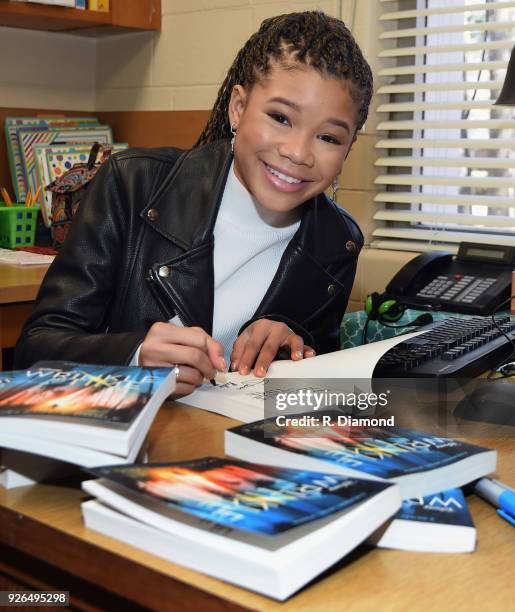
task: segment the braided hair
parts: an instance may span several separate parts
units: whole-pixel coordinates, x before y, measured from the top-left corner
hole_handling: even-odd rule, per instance
[[[359,109],[357,124],[357,130],[361,129],[367,117],[373,86],[373,79],[371,69],[351,33],[341,20],[329,16],[320,11],[307,11],[281,15],[264,20],[257,32],[252,35],[238,53],[220,89],[209,119],[195,146],[199,146],[224,138],[231,138],[231,130],[228,115],[228,109],[232,91],[235,85],[240,84],[248,91],[262,78],[270,72],[272,58],[287,68],[298,63],[312,67],[324,75],[336,77],[348,81],[349,93]]]

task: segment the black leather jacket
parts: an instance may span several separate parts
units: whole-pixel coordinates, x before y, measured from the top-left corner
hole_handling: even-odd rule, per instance
[[[232,158],[228,141],[224,140],[193,150],[164,149],[128,150],[116,155],[101,168],[88,188],[65,245],[49,269],[38,295],[36,306],[24,329],[16,348],[15,367],[27,367],[40,359],[64,359],[90,363],[127,364],[154,322],[167,320],[177,314],[186,326],[199,326],[211,334],[214,296],[213,229]],[[351,217],[322,194],[302,205],[304,209],[300,226],[284,252],[277,271],[252,320],[264,317],[284,321],[320,353],[339,349],[339,326],[347,304],[354,277],[358,254],[363,242],[361,232]]]

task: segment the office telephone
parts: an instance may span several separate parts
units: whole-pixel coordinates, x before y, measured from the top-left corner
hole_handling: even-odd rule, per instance
[[[386,293],[399,298],[411,307],[423,309],[427,306],[445,311],[476,315],[488,315],[493,313],[502,302],[510,297],[511,278],[515,260],[515,247],[495,245],[484,245],[462,242],[459,247],[458,254],[454,257],[450,252],[436,251],[424,253],[410,261],[395,275],[386,288]]]

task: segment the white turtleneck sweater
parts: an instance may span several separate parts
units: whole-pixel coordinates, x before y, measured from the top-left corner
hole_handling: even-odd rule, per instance
[[[300,213],[298,209],[284,213],[273,212],[262,207],[250,194],[235,175],[233,163],[229,173],[214,230],[214,281],[215,287],[213,325],[213,337],[224,345],[227,364],[240,327],[253,316],[272,280],[275,274],[284,251],[300,224]]]
[[[234,174],[234,163],[230,169],[214,229],[214,287],[213,338],[217,340],[224,346],[226,363],[230,363],[230,355],[240,327],[252,317],[265,294],[276,272],[285,248],[300,225],[300,211],[296,209],[284,213],[273,212],[262,207],[251,195]],[[139,347],[132,360],[130,364],[138,364]],[[177,316],[169,321],[177,325],[182,325]]]

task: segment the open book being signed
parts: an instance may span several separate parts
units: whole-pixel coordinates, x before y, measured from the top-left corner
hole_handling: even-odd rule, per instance
[[[310,379],[310,388],[313,384],[312,379],[370,379],[377,362],[387,351],[398,343],[421,332],[400,336],[358,347],[333,352],[299,361],[286,360],[273,362],[267,375],[268,379],[281,378]],[[182,399],[182,403],[220,414],[246,423],[264,419],[264,407],[265,391],[263,379],[257,378],[252,374],[245,376],[232,372],[230,373],[219,373],[216,378],[217,387],[207,383],[201,386],[193,393]],[[276,393],[272,385],[268,384],[266,394]]]

